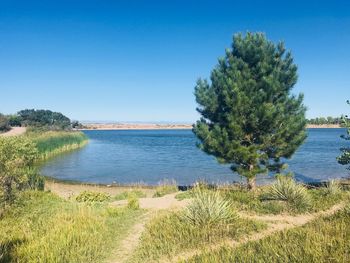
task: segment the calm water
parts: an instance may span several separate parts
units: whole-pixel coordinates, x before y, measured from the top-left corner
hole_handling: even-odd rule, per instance
[[[62,155],[46,163],[42,170],[42,174],[62,179],[77,180],[86,182],[105,183],[128,183],[143,182],[149,184],[156,184],[164,178],[175,179],[179,184],[184,185],[190,184],[199,179],[204,179],[210,182],[229,182],[242,180],[239,176],[232,174],[228,166],[218,165],[214,158],[203,153],[195,146],[196,139],[190,130],[137,130],[133,131],[85,131],[91,142],[85,147],[72,153]],[[348,177],[349,173],[343,166],[337,164],[336,157],[340,154],[339,149],[345,142],[339,136],[346,131],[343,129],[310,129],[308,139],[289,162],[290,168],[296,175],[297,179],[305,181],[317,181],[332,178]],[[261,176],[258,181],[267,182],[267,176]]]

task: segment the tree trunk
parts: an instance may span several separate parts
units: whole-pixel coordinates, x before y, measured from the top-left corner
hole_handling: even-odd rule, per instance
[[[249,190],[254,190],[256,187],[256,177],[251,177],[253,178],[247,178],[247,185]]]

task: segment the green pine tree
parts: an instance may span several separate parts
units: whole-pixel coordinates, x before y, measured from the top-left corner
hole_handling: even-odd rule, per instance
[[[267,39],[263,33],[248,33],[244,36],[239,33],[233,37],[232,49],[227,49],[225,57],[220,59],[218,64],[211,73],[211,81],[199,79],[195,88],[195,97],[199,106],[196,110],[203,116],[194,126],[193,131],[200,140],[199,147],[208,154],[215,156],[220,163],[231,164],[231,169],[238,174],[247,178],[248,188],[255,189],[256,175],[273,171],[279,174],[284,167],[283,158],[290,158],[306,138],[306,124],[305,113],[306,109],[303,103],[303,94],[293,95],[291,91],[297,80],[297,67],[294,63],[291,53],[286,51],[283,43],[275,44]]]
[[[349,165],[350,163],[350,147],[345,147],[340,149],[342,153],[337,159],[339,164],[345,165]],[[347,133],[346,135],[342,135],[341,138],[350,141],[350,123],[348,117],[349,116],[345,116],[344,115],[343,120],[344,127],[347,127]],[[350,106],[350,101],[348,101],[347,102]],[[350,166],[346,169],[350,170]]]

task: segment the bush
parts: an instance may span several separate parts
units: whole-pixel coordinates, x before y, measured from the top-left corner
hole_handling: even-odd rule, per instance
[[[176,181],[172,180],[163,180],[165,181],[160,182],[158,188],[157,186],[156,191],[153,197],[161,197],[168,194],[174,193],[178,191],[178,189]]]
[[[269,187],[266,194],[262,197],[272,200],[277,200],[286,202],[294,208],[298,210],[304,210],[311,206],[311,199],[308,193],[306,188],[301,185],[296,183],[292,178],[286,177],[279,177],[276,182]]]
[[[75,199],[75,200],[79,202],[104,202],[110,200],[110,196],[108,194],[99,192],[88,191],[84,191],[77,195]]]
[[[138,198],[135,196],[129,196],[128,201],[127,208],[134,210],[138,210],[140,207]]]
[[[10,129],[9,122],[7,117],[0,113],[0,132],[5,132],[9,130]]]
[[[31,180],[33,176],[33,170],[31,170],[38,155],[38,152],[33,142],[25,137],[20,136],[18,137],[10,137],[4,138],[0,137],[0,203],[2,200],[5,204],[13,200],[13,190],[18,189],[22,189],[32,183]]]
[[[185,221],[194,226],[210,229],[216,226],[221,225],[229,224],[233,223],[237,216],[232,207],[232,204],[228,201],[222,198],[219,192],[217,191],[204,190],[200,188],[196,188],[193,193],[193,199],[191,203],[185,209],[183,214]]]

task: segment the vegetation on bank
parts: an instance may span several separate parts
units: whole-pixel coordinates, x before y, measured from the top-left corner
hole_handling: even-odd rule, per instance
[[[35,143],[38,150],[40,159],[46,159],[54,156],[61,153],[77,149],[83,147],[88,141],[88,140],[85,134],[81,132],[63,131],[53,131],[41,132],[35,131],[33,132],[28,132],[27,137],[31,139]]]
[[[53,194],[48,192],[32,191],[26,191],[19,194],[17,199],[1,218],[0,223],[0,262],[22,262],[35,263],[74,262],[78,263],[93,262],[103,262],[118,245],[121,239],[126,235],[127,231],[138,219],[142,212],[142,210],[110,207],[106,204],[86,205],[88,204],[64,200]]]
[[[168,194],[174,193],[178,191],[178,187],[176,181],[172,180],[164,180],[160,182],[159,183],[157,187],[156,186],[156,191],[153,197],[161,197]]]
[[[250,191],[243,187],[239,186],[225,187],[216,189],[221,195],[221,196],[230,201],[235,208],[239,211],[257,214],[279,214],[283,213],[296,214],[300,214],[308,212],[316,212],[327,209],[336,204],[344,200],[348,195],[339,182],[332,180],[323,187],[313,187],[297,183],[291,178],[280,177],[275,183],[268,186],[259,187],[254,191]],[[177,194],[176,199],[180,200],[194,198],[197,187]],[[202,184],[199,187],[210,190],[209,188]]]
[[[333,216],[322,218],[318,218],[304,226],[277,233],[260,240],[249,242],[236,248],[223,247],[219,250],[214,252],[208,252],[185,261],[194,263],[225,262],[281,262],[279,263],[289,262],[350,262],[350,207],[348,206],[343,210],[338,212]]]
[[[16,192],[28,189],[43,189],[43,180],[41,176],[39,176],[35,167],[34,163],[38,156],[38,151],[35,144],[32,140],[22,136],[16,137],[0,137],[0,215],[1,217],[2,210],[14,200]]]

